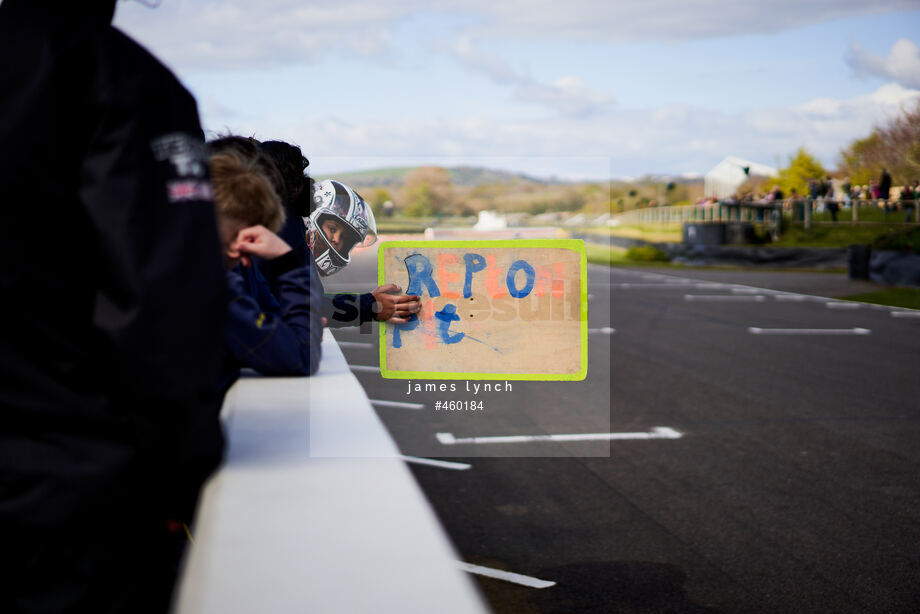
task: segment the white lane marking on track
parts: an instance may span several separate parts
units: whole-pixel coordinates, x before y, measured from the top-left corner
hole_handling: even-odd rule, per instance
[[[371,343],[357,342],[341,341],[337,341],[338,345],[345,348],[352,348],[373,349],[374,345]]]
[[[732,287],[730,291],[734,294],[744,295],[755,294],[759,294],[765,292],[765,291],[756,288],[736,287]]]
[[[802,295],[779,294],[774,297],[776,301],[785,302],[801,302],[811,300],[813,300],[813,297]]]
[[[771,328],[748,327],[748,332],[757,335],[867,335],[871,333],[871,329],[860,328],[838,329],[807,329]]]
[[[726,284],[697,283],[646,283],[624,282],[622,283],[613,284],[614,289],[687,289],[691,288],[698,289],[723,289],[729,286]]]
[[[576,434],[494,436],[459,438],[454,437],[453,433],[436,433],[437,440],[444,445],[469,444],[491,444],[536,442],[597,441],[622,440],[680,439],[683,434],[669,427],[654,427],[648,432],[598,433]]]
[[[755,286],[748,286],[741,284],[721,284],[733,286],[735,288],[748,288],[773,296],[776,301],[785,302],[797,302],[810,301],[827,303],[832,302],[842,302],[825,297],[771,289],[759,288]],[[650,277],[638,272],[620,269],[617,273],[640,275],[645,279],[655,279],[689,283],[697,280],[690,278],[684,278],[675,276],[657,275]],[[894,313],[915,313],[912,311],[895,311],[900,308],[863,303],[855,301],[846,301],[861,305],[867,305],[871,309],[887,311]],[[892,317],[904,317],[909,318],[920,317],[920,315],[904,315]],[[869,334],[867,333],[854,333],[858,334]]]
[[[826,303],[833,300],[828,298],[807,295],[789,294],[784,294],[774,294],[775,300],[782,302],[817,302]]]
[[[400,458],[409,463],[431,466],[453,470],[468,470],[472,468],[472,465],[465,463],[452,462],[426,458],[403,455]]]
[[[533,588],[542,589],[554,586],[557,582],[544,580],[524,575],[471,564],[457,560],[458,569],[471,573],[514,583]]]
[[[835,309],[847,309],[852,310],[861,308],[861,303],[855,302],[829,302],[825,303],[826,308]]]
[[[590,328],[586,330],[590,334],[613,334],[616,332],[614,328],[608,327],[604,327],[600,328]]]
[[[617,289],[647,289],[682,288],[690,285],[683,283],[679,284],[671,283],[646,283],[625,282],[621,283],[616,283],[612,286]]]
[[[891,317],[900,318],[920,318],[920,311],[891,311]]]
[[[684,297],[685,301],[698,302],[762,302],[767,299],[761,295],[696,295],[686,294]]]
[[[370,399],[371,404],[384,407],[391,407],[416,410],[424,409],[425,405],[420,403],[412,403]]]
[[[351,370],[355,371],[366,372],[380,372],[380,368],[375,366],[355,365],[349,365]]]

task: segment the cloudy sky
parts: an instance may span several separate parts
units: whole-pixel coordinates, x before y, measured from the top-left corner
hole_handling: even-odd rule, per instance
[[[756,3],[716,0],[503,0],[411,0],[387,5],[367,0],[308,2],[293,0],[165,0],[154,10],[135,2],[119,2],[115,23],[168,64],[198,99],[204,129],[288,140],[303,146],[315,177],[352,169],[411,164],[475,164],[571,179],[640,176],[647,173],[703,173],[729,154],[773,166],[782,165],[802,145],[834,168],[841,148],[920,96],[920,0],[766,0]]]

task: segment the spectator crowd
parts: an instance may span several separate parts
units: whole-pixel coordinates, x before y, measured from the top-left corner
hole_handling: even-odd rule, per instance
[[[778,185],[773,185],[767,193],[738,193],[728,198],[720,200],[713,197],[701,199],[697,204],[703,205],[722,204],[733,205],[744,204],[773,206],[780,207],[784,212],[796,214],[806,206],[811,206],[817,212],[827,211],[834,222],[838,221],[838,214],[841,209],[850,209],[861,204],[883,209],[886,214],[898,211],[905,212],[904,222],[920,221],[916,219],[917,204],[920,199],[920,180],[915,180],[902,186],[892,186],[891,175],[883,168],[878,181],[873,180],[865,185],[852,185],[848,177],[836,180],[828,176],[812,178],[808,180],[806,193],[800,195],[794,187],[787,196]]]

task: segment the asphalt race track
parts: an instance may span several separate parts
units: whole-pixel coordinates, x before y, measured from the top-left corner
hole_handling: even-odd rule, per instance
[[[435,412],[434,400],[471,399],[470,393],[408,394],[405,381],[384,380],[371,369],[355,370],[370,399],[414,405],[377,404],[378,413],[404,454],[462,463],[458,466],[410,465],[464,562],[556,583],[544,588],[476,575],[479,585],[495,612],[920,612],[920,321],[919,312],[851,304],[795,293],[859,291],[861,286],[838,275],[589,267],[589,272],[589,377],[582,383],[512,382],[513,391],[480,396],[487,406],[480,412]],[[337,334],[350,365],[371,367],[378,364],[376,325],[372,330],[340,329]],[[375,257],[370,249],[327,283],[327,290],[368,290],[376,286]],[[591,433],[628,434],[612,441],[440,442],[435,434],[445,432],[456,438]]]

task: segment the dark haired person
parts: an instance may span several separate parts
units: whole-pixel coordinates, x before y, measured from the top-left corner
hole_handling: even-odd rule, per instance
[[[905,223],[910,223],[912,220],[916,203],[917,195],[914,188],[918,185],[916,180],[913,185],[913,186],[906,182],[905,183],[901,190],[899,199],[902,208],[905,212]]]
[[[824,185],[826,186],[824,204],[825,202],[825,207],[829,212],[833,222],[837,222],[837,214],[839,210],[839,204],[835,197],[835,191],[832,178],[828,175],[824,181]]]
[[[231,134],[223,134],[207,142],[207,150],[210,155],[225,153],[236,154],[252,161],[262,175],[269,180],[276,194],[283,200],[286,188],[285,179],[272,158],[264,152],[259,141],[253,137],[247,137]]]
[[[177,543],[167,529],[168,519],[189,520],[201,482],[220,460],[221,445],[216,388],[224,338],[225,289],[207,163],[195,101],[172,73],[135,42],[111,26],[116,0],[5,0],[0,6],[0,224],[7,232],[0,246],[0,489],[0,612],[120,612],[139,614],[167,611],[177,564]]]
[[[287,219],[279,232],[279,236],[292,245],[305,241],[306,231],[304,219],[310,215],[312,204],[314,181],[306,172],[310,162],[302,153],[299,147],[282,141],[272,140],[260,143],[261,150],[272,160],[280,174],[283,186],[279,194],[287,215]]]
[[[376,228],[372,212],[357,192],[339,182],[323,182],[324,191],[318,194],[313,180],[306,172],[309,162],[298,146],[281,141],[274,140],[261,143],[262,150],[269,155],[280,172],[285,184],[282,198],[287,214],[287,219],[279,235],[292,245],[308,240],[321,276],[329,276],[348,264],[350,250],[358,244],[372,244],[376,238]],[[420,308],[418,297],[401,294],[401,288],[394,284],[386,284],[364,294],[339,293],[325,297],[323,313],[329,328],[356,326],[375,320],[402,323]],[[338,207],[344,216],[322,213],[326,225],[322,227],[314,213],[328,203],[331,211],[334,202],[340,203]],[[355,226],[347,220],[349,208],[363,222]],[[305,219],[316,220],[308,229]],[[346,236],[350,242],[345,250]]]
[[[886,168],[883,167],[878,184],[878,198],[887,201],[890,197],[890,192],[892,183],[892,179],[890,174]]]

